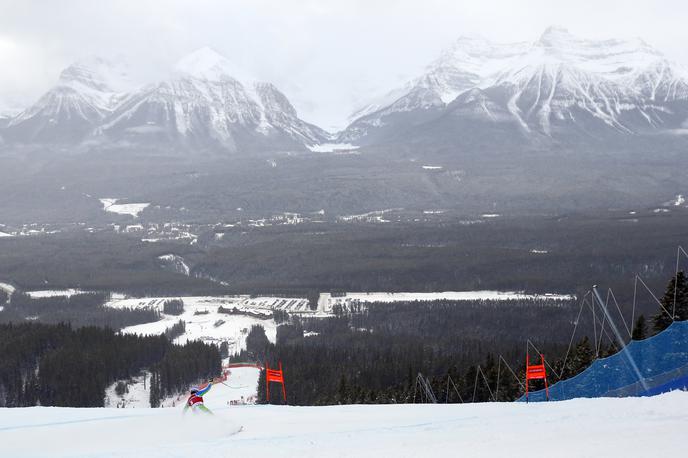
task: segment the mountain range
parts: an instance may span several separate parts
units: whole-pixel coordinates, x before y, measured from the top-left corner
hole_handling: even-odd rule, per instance
[[[480,135],[479,125],[487,128],[498,126],[500,130],[533,138],[579,135],[634,134],[665,132],[679,132],[686,127],[688,116],[688,72],[640,39],[595,41],[578,38],[563,28],[548,28],[535,42],[501,44],[474,37],[461,37],[437,59],[428,66],[425,72],[402,87],[394,90],[358,110],[353,121],[339,136],[341,141],[365,144],[404,140],[430,132],[457,130],[463,134],[462,124],[472,126],[472,136]]]
[[[0,137],[5,143],[72,144],[77,143],[126,145],[139,144],[233,151],[306,149],[320,143],[336,141],[362,146],[390,143],[423,142],[438,145],[465,142],[467,135],[475,141],[491,141],[496,137],[535,140],[558,138],[574,143],[581,138],[633,134],[684,133],[688,127],[688,72],[642,40],[589,40],[576,37],[564,29],[550,27],[535,42],[494,43],[482,38],[460,37],[418,76],[404,85],[372,100],[353,114],[350,126],[334,135],[300,119],[290,100],[271,83],[256,81],[211,48],[202,48],[179,60],[166,79],[145,85],[133,81],[125,63],[92,57],[72,64],[62,72],[57,83],[34,104],[18,114],[0,119]]]
[[[591,209],[651,208],[686,194],[685,152],[688,147],[688,76],[684,69],[641,40],[585,40],[562,29],[549,28],[534,42],[502,44],[475,37],[460,37],[417,77],[360,107],[345,130],[332,134],[302,120],[285,94],[273,84],[256,79],[211,48],[202,48],[182,58],[161,79],[143,84],[133,76],[139,70],[119,60],[89,58],[70,65],[61,74],[57,83],[30,107],[0,118],[0,211],[5,221],[88,221],[114,218],[104,210],[99,198],[121,198],[123,203],[151,203],[140,217],[212,221],[231,216],[260,218],[285,212],[357,215],[393,208],[421,211],[439,210],[471,217],[483,214],[559,214]]]
[[[197,149],[224,150],[230,151],[281,148],[303,148],[326,140],[330,136],[321,129],[302,121],[285,95],[270,83],[237,78],[237,72],[230,61],[206,46],[179,60],[167,79],[143,86],[132,80],[125,64],[92,57],[72,64],[62,72],[57,83],[32,106],[10,119],[0,133],[6,143],[46,143],[71,144],[76,143],[129,145],[133,144],[179,146]]]

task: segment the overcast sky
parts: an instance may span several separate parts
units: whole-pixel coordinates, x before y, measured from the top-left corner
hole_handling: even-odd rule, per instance
[[[688,2],[679,0],[636,1],[632,0],[398,0],[156,0],[76,0],[68,1],[0,0],[0,104],[8,105],[30,103],[55,82],[61,69],[74,60],[87,55],[123,55],[149,79],[162,75],[182,56],[202,46],[209,45],[259,79],[273,82],[288,95],[303,118],[327,128],[341,127],[350,112],[372,95],[389,90],[417,74],[447,45],[462,34],[481,35],[497,41],[534,41],[548,25],[566,26],[573,34],[591,38],[622,38],[638,36],[684,65],[688,64]]]

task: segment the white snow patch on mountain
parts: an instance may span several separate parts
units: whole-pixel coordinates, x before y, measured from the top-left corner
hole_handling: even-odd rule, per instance
[[[108,198],[101,198],[99,200],[103,206],[103,209],[108,212],[125,215],[129,215],[134,217],[138,217],[140,213],[148,207],[151,203],[136,203],[118,204],[116,203],[122,199]]]
[[[4,283],[0,282],[0,290],[2,290],[6,292],[11,295],[12,294],[15,292],[16,288],[12,285],[8,283]]]
[[[314,152],[329,153],[340,151],[346,151],[357,150],[360,146],[356,146],[349,143],[322,143],[308,146],[308,150],[309,149]]]
[[[187,276],[191,275],[190,274],[190,267],[186,263],[183,257],[175,254],[166,254],[158,257],[158,259],[162,261],[177,272]]]
[[[185,56],[175,64],[174,69],[176,73],[184,74],[199,79],[219,82],[234,79],[242,81],[254,81],[255,79],[246,73],[244,69],[234,64],[228,59],[210,47],[206,45]]]
[[[70,122],[72,118],[79,118],[92,123],[98,122],[116,107],[125,98],[126,94],[139,88],[141,84],[130,77],[128,65],[123,59],[107,59],[91,56],[75,62],[61,72],[57,85],[53,88],[34,104],[15,116],[9,123],[10,127],[19,125],[32,119],[47,118],[53,123]]]

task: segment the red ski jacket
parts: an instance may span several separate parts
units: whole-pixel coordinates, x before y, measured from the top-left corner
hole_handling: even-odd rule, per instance
[[[190,407],[193,407],[198,404],[203,404],[203,398],[194,394],[195,395],[191,395],[187,401],[187,405]]]

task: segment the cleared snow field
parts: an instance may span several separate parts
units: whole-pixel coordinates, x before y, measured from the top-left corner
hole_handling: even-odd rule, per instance
[[[58,290],[46,290],[28,291],[24,293],[34,299],[52,297],[70,297],[74,295],[91,293],[90,292],[74,288],[68,288],[70,289]]]
[[[332,153],[338,151],[350,151],[359,149],[359,146],[356,146],[349,143],[322,143],[306,147],[313,152],[328,153]]]
[[[181,416],[180,408],[146,409],[111,409],[29,408],[0,409],[0,452],[7,457],[261,457],[428,457],[451,456],[474,457],[532,457],[544,450],[555,457],[590,457],[683,456],[685,449],[685,426],[688,422],[688,392],[675,392],[651,398],[587,399],[546,403],[501,403],[434,405],[357,405],[318,407],[244,406],[212,406],[215,416]],[[206,397],[209,407],[213,401],[213,389]],[[244,431],[231,435],[240,425],[244,426]]]
[[[260,324],[264,329],[269,340],[275,343],[276,335],[276,325],[272,317],[272,312],[269,308],[249,307],[242,306],[245,297],[220,297],[201,296],[197,297],[182,297],[184,304],[184,313],[180,315],[172,315],[162,314],[163,318],[158,321],[124,328],[121,332],[143,335],[155,335],[164,333],[166,329],[171,327],[180,320],[186,321],[186,332],[173,342],[182,344],[190,340],[199,340],[209,343],[219,344],[225,340],[228,344],[230,353],[235,353],[245,348],[248,332],[254,324]],[[151,298],[117,299],[109,301],[104,305],[114,308],[152,308],[162,312],[164,302],[175,298],[165,297]],[[218,312],[219,306],[257,315],[263,314],[264,318],[254,316],[226,314]]]
[[[496,291],[483,290],[485,291],[455,291],[428,293],[408,292],[391,293],[385,292],[353,293],[346,293],[341,296],[333,296],[329,293],[320,293],[318,305],[318,311],[322,313],[331,313],[335,304],[344,305],[359,302],[366,302],[370,303],[379,302],[401,302],[447,300],[458,301],[467,301],[488,300],[492,301],[507,300],[547,300],[558,301],[575,299],[574,295],[553,294],[549,293],[541,294],[528,294],[520,292]]]
[[[12,294],[14,293],[15,289],[15,287],[10,284],[0,282],[0,290],[2,290],[6,292],[11,295]]]
[[[140,213],[150,205],[150,203],[140,203],[118,204],[116,203],[121,199],[107,198],[101,198],[99,200],[103,206],[103,209],[108,212],[125,215],[129,215],[134,217],[138,217]]]

